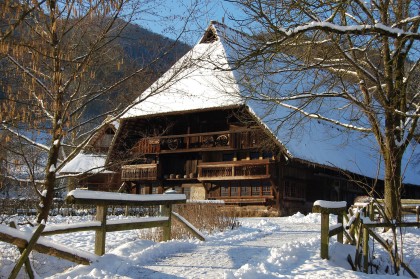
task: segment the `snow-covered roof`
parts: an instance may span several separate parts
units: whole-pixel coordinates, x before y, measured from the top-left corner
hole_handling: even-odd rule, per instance
[[[100,154],[93,154],[79,153],[60,170],[60,174],[69,173],[75,174],[82,173],[100,173],[109,172],[104,169],[106,159],[106,155]]]
[[[178,61],[159,79],[153,84],[135,100],[136,105],[129,109],[121,118],[125,118],[173,112],[178,112],[201,109],[215,108],[241,104],[245,103],[243,99],[239,96],[239,87],[228,64],[227,58],[224,47],[221,40],[199,43]]]
[[[279,107],[269,113],[256,102],[242,98],[240,93],[245,90],[243,81],[250,77],[257,78],[252,72],[259,69],[245,69],[246,73],[231,68],[229,62],[234,61],[237,55],[235,48],[247,43],[247,37],[234,31],[219,23],[212,22],[203,37],[195,47],[176,63],[173,67],[137,98],[137,103],[124,114],[123,118],[127,118],[197,110],[202,109],[221,108],[236,105],[246,104],[250,110],[273,134],[281,145],[285,147],[286,151],[290,157],[299,159],[312,163],[337,168],[373,178],[379,177],[383,179],[383,170],[377,144],[372,136],[343,129],[309,118],[299,123],[299,128],[301,132],[297,133],[295,127],[288,127],[287,123],[278,129],[278,117],[286,115],[285,108]],[[420,185],[420,165],[413,163],[407,163],[403,168],[403,182],[413,184]],[[407,150],[404,162],[409,162],[412,157],[420,158],[420,149],[416,143]],[[233,37],[228,43],[226,38]],[[236,46],[230,42],[236,42]]]

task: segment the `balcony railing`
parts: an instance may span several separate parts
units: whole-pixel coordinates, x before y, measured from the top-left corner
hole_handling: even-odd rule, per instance
[[[198,180],[202,181],[219,180],[229,180],[233,179],[237,180],[244,179],[266,179],[274,176],[274,164],[268,159],[261,160],[237,161],[223,162],[201,163],[198,167]]]
[[[255,148],[261,146],[262,141],[261,132],[255,129],[248,129],[242,129],[226,131],[200,133],[177,135],[172,135],[155,137],[143,138],[138,141],[131,149],[131,153],[140,153],[144,154],[149,153],[169,153],[187,151],[209,149],[217,149],[222,150]]]
[[[128,181],[149,180],[156,180],[158,177],[158,164],[139,164],[137,165],[128,165],[122,166],[122,170],[121,179],[123,181]]]

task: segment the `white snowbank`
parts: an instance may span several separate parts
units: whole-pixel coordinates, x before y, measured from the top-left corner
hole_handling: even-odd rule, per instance
[[[205,243],[195,240],[175,240],[159,243],[140,239],[136,230],[107,233],[106,254],[89,266],[73,265],[65,261],[35,253],[32,259],[39,277],[46,278],[207,278],[253,278],[398,278],[385,273],[385,269],[390,265],[387,255],[379,246],[375,244],[375,262],[379,265],[378,274],[367,274],[352,271],[346,259],[349,254],[353,258],[356,252],[353,246],[338,244],[333,237],[330,244],[330,260],[321,260],[320,255],[320,214],[311,214],[305,215],[298,213],[290,217],[274,218],[239,218],[241,226],[237,229],[220,232],[207,236]],[[420,274],[420,231],[416,228],[406,228],[404,232],[404,258],[416,272]],[[53,240],[78,249],[93,250],[94,233],[81,232],[67,235],[57,235],[48,237]],[[14,259],[20,254],[15,248],[0,242],[1,255],[0,262],[0,277],[7,277],[13,267]],[[57,216],[51,218],[49,222],[78,222],[89,217],[72,217],[66,218]],[[387,238],[392,237],[388,232],[381,236]]]

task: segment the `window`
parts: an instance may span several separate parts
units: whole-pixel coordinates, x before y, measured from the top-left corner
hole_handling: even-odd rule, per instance
[[[257,187],[253,186],[252,189],[252,196],[259,196],[260,194],[260,187]]]
[[[229,187],[227,186],[221,186],[221,193],[220,195],[224,197],[230,196],[229,195]]]
[[[284,183],[284,196],[287,198],[305,199],[305,190],[304,185],[302,182],[296,181],[286,180]]]
[[[263,196],[271,196],[271,186],[269,182],[263,182],[262,191],[263,192]]]
[[[231,196],[239,196],[239,187],[234,186],[232,187],[231,188]]]
[[[251,188],[250,184],[245,181],[244,181],[242,182],[241,183],[241,196],[251,196]]]

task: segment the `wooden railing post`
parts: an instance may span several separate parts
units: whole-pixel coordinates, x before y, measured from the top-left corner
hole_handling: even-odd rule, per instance
[[[27,274],[28,274],[29,278],[35,278],[34,276],[34,272],[33,272],[31,264],[29,258],[26,258],[24,262]],[[11,227],[17,229],[17,227],[14,221],[11,221],[9,225]],[[21,254],[23,253],[25,249],[23,248],[18,248]]]
[[[167,241],[171,239],[171,224],[172,208],[172,204],[164,204],[166,205],[161,205],[160,210],[161,208],[161,214],[162,216],[166,216],[168,217],[168,221],[164,227],[163,225],[163,241]]]
[[[369,204],[369,217],[372,222],[374,219],[374,202],[371,200]]]
[[[322,259],[328,259],[329,257],[328,253],[329,247],[329,214],[327,213],[321,213],[321,250],[320,255]]]
[[[368,273],[368,269],[369,253],[369,235],[368,228],[362,224],[363,232],[363,271],[366,273]]]
[[[106,230],[106,224],[107,206],[105,205],[98,205],[97,208],[96,216],[96,220],[101,222],[101,226],[100,228],[96,230],[95,237],[95,254],[101,256],[105,253]]]
[[[343,215],[346,211],[346,201],[339,202],[323,201],[319,200],[315,201],[311,212],[317,213],[321,213],[321,248],[320,255],[322,259],[329,259],[329,237],[337,234],[337,240],[342,243],[343,241]],[[334,214],[338,215],[338,221],[341,225],[341,227],[334,228],[330,233],[329,224],[329,214]]]
[[[22,252],[20,257],[9,276],[9,279],[13,279],[18,277],[17,276],[22,266],[27,260],[30,253],[33,249],[34,246],[38,240],[41,235],[41,234],[45,227],[45,223],[41,223],[35,231],[23,252]]]

